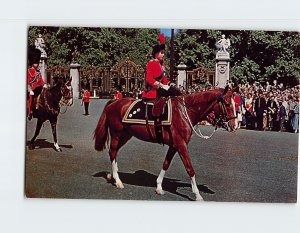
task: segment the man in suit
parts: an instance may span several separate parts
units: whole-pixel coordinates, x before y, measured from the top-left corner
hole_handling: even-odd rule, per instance
[[[266,99],[264,97],[262,92],[260,91],[259,90],[259,94],[258,98],[255,101],[254,109],[256,117],[257,127],[258,130],[264,130],[263,127],[263,119],[264,115],[266,115],[267,110],[267,106]]]

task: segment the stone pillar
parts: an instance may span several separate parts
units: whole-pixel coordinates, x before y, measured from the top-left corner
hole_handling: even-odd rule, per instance
[[[229,53],[226,51],[218,51],[216,55],[216,63],[215,76],[215,80],[214,85],[218,87],[223,88],[227,85],[229,79],[229,75],[230,63],[229,64],[230,58]]]
[[[47,68],[46,59],[45,57],[41,57],[40,63],[39,64],[39,68],[44,82],[47,83],[48,83],[47,80],[47,74],[46,70]]]
[[[43,40],[41,33],[40,35],[39,33],[38,38],[36,38],[34,44],[36,49],[40,50],[41,54],[39,66],[40,71],[44,82],[47,83],[47,75],[46,71],[47,67],[46,60],[47,62],[47,54],[45,49],[46,49],[45,43],[44,38]]]
[[[80,67],[80,64],[76,63],[72,63],[70,66],[70,76],[72,79],[71,85],[73,89],[73,97],[79,99],[80,97],[80,75],[79,71]]]
[[[185,88],[187,88],[187,81],[186,70],[187,66],[181,62],[177,67],[178,71],[177,82],[177,87],[181,86]]]

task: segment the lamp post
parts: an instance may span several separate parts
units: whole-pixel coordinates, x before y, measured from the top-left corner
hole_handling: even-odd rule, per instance
[[[174,29],[171,29],[171,33],[170,46],[170,81],[173,82],[174,82],[173,72],[174,70]]]

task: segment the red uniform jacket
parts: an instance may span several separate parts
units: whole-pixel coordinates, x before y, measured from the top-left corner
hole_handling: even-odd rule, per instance
[[[118,92],[120,93],[116,93],[115,96],[116,99],[122,99],[123,97],[122,93]]]
[[[42,78],[41,74],[38,72],[37,71],[34,67],[32,67],[28,69],[27,84],[31,86],[31,87],[33,91],[36,87],[40,86],[43,86],[45,84],[43,79]]]
[[[158,60],[152,60],[147,64],[146,69],[146,85],[142,95],[143,98],[147,98],[152,99],[157,97],[157,92],[158,86],[154,84],[156,81],[160,82],[165,85],[166,85],[170,82],[167,80],[166,73],[163,67]]]
[[[85,91],[84,94],[83,98],[83,102],[88,103],[86,102],[90,102],[90,92],[89,91]]]

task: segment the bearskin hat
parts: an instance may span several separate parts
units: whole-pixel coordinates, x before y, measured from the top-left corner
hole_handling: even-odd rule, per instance
[[[29,47],[28,50],[28,59],[29,65],[35,64],[39,64],[41,56],[41,51],[39,50],[34,47]]]
[[[155,57],[155,54],[160,51],[165,49],[165,38],[164,34],[159,34],[158,37],[159,44],[154,45],[153,48],[152,52],[152,56]]]

